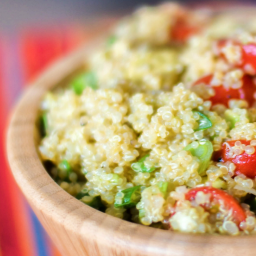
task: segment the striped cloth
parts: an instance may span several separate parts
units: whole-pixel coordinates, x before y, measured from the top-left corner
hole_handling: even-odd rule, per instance
[[[23,31],[19,34],[0,34],[0,134],[0,232],[0,256],[54,256],[61,255],[53,245],[34,214],[26,202],[14,181],[7,164],[5,153],[5,131],[9,113],[14,104],[17,100],[28,81],[32,79],[44,68],[52,61],[82,44],[89,35],[81,25],[74,25],[55,28],[48,28]]]

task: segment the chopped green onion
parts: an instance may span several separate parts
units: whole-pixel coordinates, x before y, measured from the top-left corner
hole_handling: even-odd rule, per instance
[[[128,208],[134,207],[139,201],[141,197],[141,192],[140,190],[141,186],[135,186],[130,188],[129,188],[122,191],[122,192],[124,195],[121,203],[116,203],[113,205],[117,208],[123,207]]]
[[[168,182],[159,182],[157,185],[162,193],[165,198],[167,195],[168,186]]]
[[[81,95],[83,91],[86,87],[90,87],[95,90],[97,89],[97,80],[96,76],[94,72],[88,72],[84,74],[78,75],[72,82],[72,87],[74,91],[77,95]]]
[[[203,140],[205,141],[201,141],[197,142],[199,143],[198,147],[194,148],[194,142],[185,147],[184,150],[190,151],[193,156],[197,157],[200,163],[198,171],[199,174],[202,174],[207,168],[210,162],[212,155],[213,151],[213,147],[211,142],[208,140]]]
[[[67,160],[62,160],[60,164],[59,163],[58,168],[62,171],[64,171],[68,174],[70,174],[72,170],[72,169],[70,165]]]
[[[131,167],[134,171],[139,172],[145,173],[149,173],[153,172],[156,168],[154,167],[150,167],[150,168],[145,166],[144,161],[145,161],[148,156],[149,158],[149,154],[146,155],[136,162],[131,165]]]
[[[208,117],[202,113],[198,111],[193,111],[193,112],[198,114],[199,116],[198,124],[198,128],[194,130],[196,131],[208,129],[208,128],[212,127],[212,123]]]
[[[117,37],[114,35],[110,35],[112,36],[109,36],[106,43],[107,43],[107,47],[108,45],[109,47],[113,45],[117,40]]]

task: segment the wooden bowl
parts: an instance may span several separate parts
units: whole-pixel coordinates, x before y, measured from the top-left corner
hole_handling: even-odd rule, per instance
[[[98,255],[111,256],[119,255],[128,256],[161,256],[165,255],[208,256],[218,255],[227,256],[252,256],[256,254],[256,236],[240,236],[200,235],[184,234],[161,230],[132,223],[116,218],[96,210],[84,204],[70,195],[54,182],[45,169],[40,160],[37,150],[39,136],[36,124],[40,103],[45,93],[64,81],[83,65],[87,55],[91,50],[91,46],[87,45],[86,47],[57,62],[39,77],[25,93],[14,110],[9,126],[7,138],[7,151],[9,163],[13,174],[18,184],[38,218],[62,254],[72,256],[94,256]]]

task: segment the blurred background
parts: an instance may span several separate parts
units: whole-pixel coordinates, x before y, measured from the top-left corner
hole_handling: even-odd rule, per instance
[[[150,5],[162,2],[155,0],[140,1],[134,0],[0,0],[0,256],[54,256],[61,255],[51,242],[17,187],[9,170],[5,155],[5,133],[10,111],[22,92],[30,81],[48,65],[56,59],[79,47],[91,38],[104,31],[114,23],[116,19],[130,12],[136,8],[146,4]],[[241,4],[241,1],[226,1],[220,0],[207,2],[203,0],[199,1],[175,1],[194,6],[209,5],[215,6],[231,4]],[[253,4],[255,1],[243,1],[242,4]]]

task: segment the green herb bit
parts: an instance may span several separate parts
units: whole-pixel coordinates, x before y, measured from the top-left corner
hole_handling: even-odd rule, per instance
[[[97,209],[97,210],[104,211],[105,210],[105,206],[102,201],[100,196],[92,197],[91,196],[90,197],[88,193],[84,194],[84,196],[82,196],[82,192],[80,192],[81,194],[79,195],[79,197],[82,196],[81,198],[77,198],[80,199],[80,201],[81,201],[87,205],[94,208],[94,209]],[[78,197],[78,194],[77,197]]]
[[[114,35],[110,35],[112,36],[109,36],[106,43],[108,47],[112,46],[117,40],[117,37]]]
[[[251,211],[256,212],[256,200],[255,199],[249,202],[250,208]]]
[[[72,87],[74,91],[77,95],[81,95],[83,91],[86,87],[90,87],[95,90],[97,89],[97,80],[96,76],[94,72],[88,72],[84,74],[78,75],[72,82]]]
[[[86,192],[80,191],[76,196],[77,199],[80,199],[84,197],[85,196],[89,196],[88,192]]]
[[[141,186],[139,185],[140,186],[136,186],[123,190],[122,192],[124,195],[121,203],[116,203],[113,205],[117,208],[123,207],[128,208],[134,207],[139,201],[141,197],[141,192],[140,190]]]
[[[159,182],[157,185],[160,190],[165,198],[167,195],[168,186],[168,182]]]
[[[40,118],[40,128],[42,136],[43,137],[45,137],[47,135],[48,123],[47,117],[47,113],[43,113]]]
[[[97,197],[94,197],[92,201],[86,204],[94,208],[95,209],[103,211],[104,208],[105,210],[105,205],[102,203],[101,198],[100,196],[95,196]]]
[[[134,171],[139,172],[145,173],[149,173],[153,172],[156,168],[154,167],[150,167],[150,168],[145,166],[144,161],[147,160],[145,159],[149,157],[149,154],[146,155],[136,162],[131,165],[131,167]]]
[[[199,116],[198,124],[198,128],[194,130],[196,131],[208,129],[208,128],[212,127],[212,123],[208,117],[202,113],[198,111],[193,111],[193,112],[198,114]]]
[[[199,174],[203,174],[203,173],[207,168],[209,165],[212,155],[213,151],[213,147],[211,142],[208,140],[203,140],[198,142],[197,141],[198,145],[197,147],[196,142],[193,142],[184,148],[184,150],[190,151],[193,156],[197,157],[200,163],[198,171]]]

